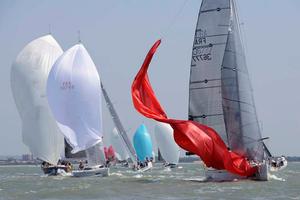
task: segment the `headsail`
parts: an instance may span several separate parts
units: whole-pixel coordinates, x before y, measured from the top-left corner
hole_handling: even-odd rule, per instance
[[[175,143],[173,135],[173,131],[172,127],[168,124],[159,122],[157,122],[155,126],[155,131],[154,129],[155,135],[155,136],[158,148],[159,148],[163,158],[165,161],[171,164],[178,164],[179,160],[180,153],[180,149],[176,143]]]
[[[64,151],[64,138],[56,124],[56,123],[49,108],[46,96],[46,83],[48,75],[53,64],[56,60],[63,52],[61,48],[54,38],[50,35],[46,35],[31,42],[21,51],[13,64],[11,70],[11,86],[14,99],[22,121],[22,129],[23,141],[29,148],[32,154],[40,159],[48,162],[55,165]]]
[[[49,104],[58,124],[66,139],[73,149],[72,153],[91,148],[102,141],[102,117],[101,96],[100,79],[95,65],[87,51],[82,44],[77,44],[65,52],[55,63],[49,75],[47,86],[47,92]]]
[[[264,155],[262,138],[257,118],[255,106],[248,72],[246,62],[243,46],[241,40],[239,25],[235,2],[231,0],[231,14],[227,42],[221,68],[222,99],[225,123],[228,140],[228,144],[231,149],[240,154],[245,156],[251,160],[262,161]]]

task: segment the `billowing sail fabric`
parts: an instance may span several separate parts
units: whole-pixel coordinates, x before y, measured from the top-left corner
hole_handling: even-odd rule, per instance
[[[46,96],[46,83],[48,75],[53,64],[56,60],[63,52],[61,48],[54,38],[50,35],[46,35],[31,42],[21,51],[13,64],[11,70],[11,85],[12,91],[16,105],[22,121],[22,135],[24,144],[28,146],[31,153],[36,157],[55,165],[62,154],[63,156],[64,146],[64,139],[62,134],[57,126],[54,118],[49,108]]]
[[[129,156],[120,136],[117,129],[115,127],[112,131],[112,133],[110,135],[110,141],[112,145],[115,150],[117,158],[121,161],[126,160],[130,157]]]
[[[173,131],[172,127],[169,124],[158,122],[157,123],[154,130],[156,142],[162,156],[165,161],[172,164],[178,164],[179,160],[180,153],[180,149],[176,143],[175,143],[173,135]]]
[[[261,135],[256,113],[252,92],[252,90],[246,65],[245,55],[240,36],[239,24],[236,12],[234,1],[231,1],[232,4],[231,9],[231,19],[228,38],[222,65],[222,94],[224,115],[229,147],[236,152],[247,157],[251,160],[262,161],[263,157],[263,145],[261,140]]]
[[[53,66],[48,78],[47,89],[48,102],[60,129],[68,142],[73,148],[72,153],[87,149],[102,141],[102,116],[100,79],[95,65],[87,51],[82,44],[77,44],[68,50],[61,56],[58,59]]]
[[[221,81],[221,68],[223,57],[228,35],[228,30],[230,19],[230,0],[203,0],[200,10],[197,23],[194,40],[190,72],[189,95],[189,120],[197,121],[210,127],[216,130],[225,142],[227,142],[226,130],[224,120],[222,104]]]
[[[220,136],[218,135],[216,131],[209,127],[197,122],[191,121],[168,119],[166,114],[157,99],[151,86],[147,73],[148,68],[154,54],[160,43],[159,39],[152,47],[148,53],[141,68],[133,81],[131,89],[133,104],[137,111],[138,111],[146,117],[170,124],[174,131],[174,138],[177,144],[182,148],[198,155],[208,167],[212,167],[216,169],[225,169],[230,172],[243,176],[251,176],[257,172],[257,167],[252,167],[248,161],[247,158],[227,149],[227,147]]]
[[[153,157],[152,150],[152,143],[151,138],[144,124],[141,124],[135,133],[133,138],[133,142],[135,150],[136,150],[137,156],[140,161],[145,161],[147,157],[150,160],[151,157]]]
[[[111,160],[115,159],[116,155],[115,156],[115,152],[112,145],[108,146],[110,147],[104,147],[105,158],[108,160]]]

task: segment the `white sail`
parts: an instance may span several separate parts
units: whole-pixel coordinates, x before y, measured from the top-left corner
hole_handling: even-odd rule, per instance
[[[57,60],[53,66],[48,78],[47,89],[47,93],[49,104],[58,124],[66,139],[73,149],[72,153],[87,149],[102,141],[102,116],[100,79],[95,65],[87,51],[82,44],[77,44],[68,50],[61,56]]]
[[[112,133],[110,135],[110,139],[111,145],[112,145],[114,149],[118,160],[122,161],[125,160],[129,159],[129,156],[122,140],[120,137],[120,136],[117,129],[115,127],[112,131]]]
[[[28,146],[32,154],[36,157],[52,164],[56,164],[64,149],[64,138],[56,124],[56,123],[49,108],[46,96],[46,83],[49,72],[53,64],[56,60],[63,52],[61,48],[54,38],[50,35],[46,35],[31,42],[21,51],[13,64],[11,70],[11,85],[12,91],[16,105],[22,121],[22,135],[24,144]]]
[[[173,136],[173,130],[170,125],[165,123],[157,122],[155,126],[155,137],[158,147],[160,150],[162,156],[165,161],[171,164],[178,164],[179,160],[180,153],[180,149],[178,145],[175,142]]]

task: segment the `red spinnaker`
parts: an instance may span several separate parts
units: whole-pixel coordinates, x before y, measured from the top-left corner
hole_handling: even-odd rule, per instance
[[[244,176],[251,176],[257,172],[257,167],[252,167],[245,157],[241,156],[234,152],[228,150],[225,144],[216,131],[209,127],[193,121],[169,119],[160,104],[155,95],[149,80],[147,72],[148,68],[153,56],[162,40],[158,40],[149,51],[140,69],[133,82],[131,90],[133,103],[136,110],[146,117],[162,122],[170,124],[174,131],[174,138],[177,144],[186,151],[192,152],[198,155],[206,165],[207,167],[211,167],[217,169],[224,169],[232,173]]]

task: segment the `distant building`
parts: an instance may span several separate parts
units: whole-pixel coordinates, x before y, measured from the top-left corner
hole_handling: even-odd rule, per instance
[[[31,154],[23,154],[22,157],[22,161],[33,161],[33,155]]]

